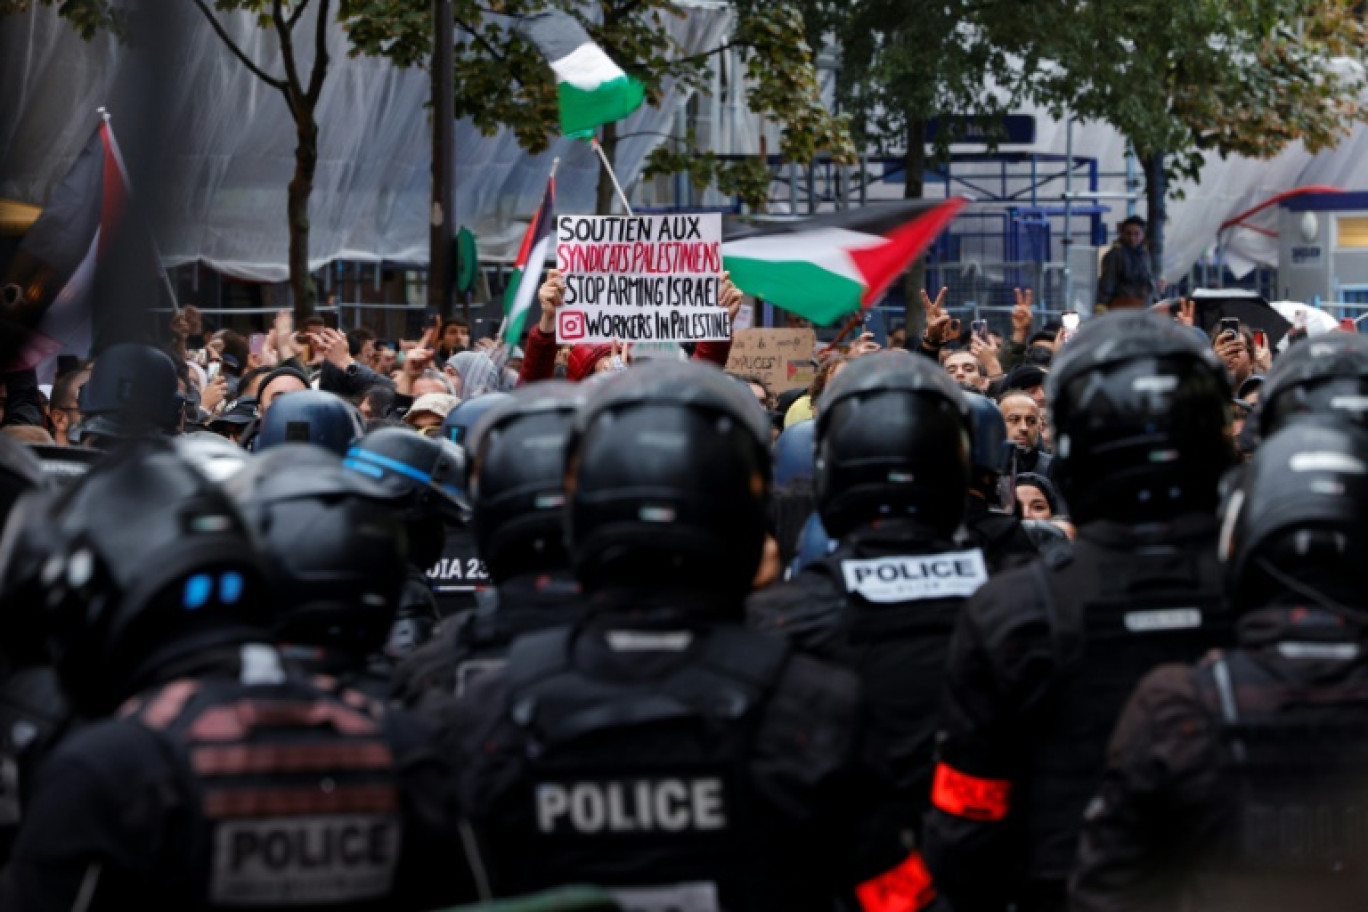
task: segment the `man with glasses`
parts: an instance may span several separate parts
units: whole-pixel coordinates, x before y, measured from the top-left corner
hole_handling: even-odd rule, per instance
[[[81,389],[89,379],[90,371],[88,367],[68,372],[57,377],[52,388],[49,410],[49,420],[54,441],[59,445],[66,446],[75,445],[70,435],[82,418],[79,403],[79,394]]]

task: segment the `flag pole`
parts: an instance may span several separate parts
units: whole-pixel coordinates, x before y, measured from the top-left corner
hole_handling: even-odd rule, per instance
[[[112,130],[112,116],[106,107],[101,106],[97,108],[98,115],[102,118],[103,124],[108,133],[111,149],[123,180],[127,193],[131,196],[133,191],[131,181],[119,147]],[[157,268],[168,295],[168,300],[173,309],[179,309],[178,297],[166,271],[155,238],[149,230],[150,243]]]
[[[619,183],[613,168],[596,136],[592,136],[589,141],[597,153],[605,168],[613,186],[628,216],[632,216],[633,212],[630,204],[622,188]]]
[[[508,315],[509,314],[505,313],[496,336],[501,343],[504,342],[504,333],[507,327]],[[559,165],[560,157],[556,156],[553,160],[548,178],[548,183],[554,181],[555,175]],[[507,361],[513,346],[507,346],[507,354],[503,354],[502,361],[498,364],[501,368]],[[538,264],[538,278],[540,275],[544,264]]]

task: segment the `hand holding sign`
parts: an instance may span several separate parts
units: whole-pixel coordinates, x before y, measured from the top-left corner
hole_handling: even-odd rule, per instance
[[[734,323],[744,300],[745,294],[730,280],[731,272],[722,272],[722,282],[720,300],[721,306],[727,310],[730,320]]]
[[[720,214],[656,216],[566,216],[558,220],[556,236],[559,303],[550,310],[559,343],[652,342],[722,341],[731,337],[731,317],[741,303],[741,294],[722,274]],[[543,320],[547,317],[549,300],[543,296]]]
[[[547,272],[547,278],[538,291],[538,297],[541,307],[541,315],[538,328],[542,333],[551,334],[556,332],[556,312],[564,301],[565,287],[563,275],[559,269],[552,269]]]

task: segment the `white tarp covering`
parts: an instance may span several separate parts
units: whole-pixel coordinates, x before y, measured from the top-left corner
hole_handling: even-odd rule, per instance
[[[174,188],[174,207],[186,223],[162,241],[163,254],[172,264],[198,260],[231,275],[274,282],[286,278],[285,188],[293,169],[293,130],[280,95],[249,76],[189,4],[176,4],[186,44],[175,62],[178,100],[168,115],[185,147],[184,182]],[[311,259],[318,265],[336,258],[426,263],[428,241],[429,177],[428,74],[397,70],[381,60],[348,57],[342,29],[333,27],[330,44],[333,64],[320,106],[320,158],[311,210]],[[95,127],[95,109],[108,101],[121,52],[107,35],[86,45],[47,5],[7,19],[0,46],[0,197],[41,204]],[[552,158],[560,155],[558,208],[564,212],[592,212],[597,160],[582,141],[561,140],[535,159],[522,152],[509,134],[484,138],[467,123],[460,123],[456,138],[457,222],[477,231],[482,256],[509,259],[541,193]],[[1220,223],[1279,192],[1313,183],[1368,190],[1368,129],[1360,126],[1338,149],[1312,157],[1296,144],[1269,162],[1211,156],[1198,182],[1181,185],[1186,197],[1170,204],[1165,277],[1177,281],[1214,242]],[[671,93],[660,109],[644,108],[623,124],[619,153],[620,177],[630,186],[648,152],[674,124],[682,93]],[[668,21],[676,36],[691,53],[716,47],[732,23],[732,13],[719,3],[686,1],[687,18]],[[1102,171],[1122,171],[1126,144],[1114,130],[1102,124],[1075,124],[1074,154],[1098,158]],[[703,104],[723,122],[713,125],[719,152],[756,152],[759,121],[723,104]],[[1239,229],[1226,238],[1226,258],[1237,271],[1277,259],[1276,239]],[[242,15],[230,20],[230,30],[252,56],[274,73],[280,70],[273,38]],[[1066,152],[1065,126],[1037,109],[1037,152]],[[1125,202],[1106,199],[1116,222],[1125,212]],[[1125,188],[1114,178],[1099,189],[1114,192]]]
[[[158,240],[168,265],[200,260],[232,276],[275,282],[287,278],[286,186],[293,172],[294,130],[282,96],[250,75],[222,44],[191,3],[173,4],[185,42],[173,65],[176,102],[166,114],[180,143],[171,208],[184,222]],[[319,159],[311,207],[311,259],[317,267],[335,258],[426,263],[428,257],[430,178],[429,82],[426,71],[401,71],[381,59],[348,57],[345,33],[334,25],[328,42],[332,63],[319,106]],[[41,204],[86,142],[97,121],[96,108],[110,103],[122,48],[106,34],[84,43],[52,8],[36,4],[29,13],[5,18],[0,46],[0,197]],[[584,141],[560,139],[543,155],[528,157],[508,132],[486,138],[463,121],[456,127],[456,222],[477,232],[482,256],[512,259],[527,219],[539,202],[553,158],[559,155],[558,206],[564,212],[593,212],[599,160]],[[626,183],[635,179],[646,156],[668,130],[683,94],[671,91],[659,109],[645,106],[621,124],[618,156],[619,175]],[[689,4],[687,18],[668,20],[668,26],[689,54],[714,48],[730,28],[732,12],[709,4]],[[224,20],[247,54],[272,73],[282,73],[275,38],[241,14]],[[300,34],[312,34],[312,27],[301,21]],[[113,125],[117,137],[120,113],[114,110]]]

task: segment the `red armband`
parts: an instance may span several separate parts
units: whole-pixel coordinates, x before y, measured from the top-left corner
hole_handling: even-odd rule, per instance
[[[1006,780],[996,780],[977,778],[960,772],[940,762],[935,769],[931,800],[934,806],[945,813],[974,820],[991,821],[1002,820],[1008,814],[1011,782]]]
[[[863,912],[916,912],[931,903],[936,895],[930,874],[919,852],[914,851],[896,867],[856,886],[856,895]]]

